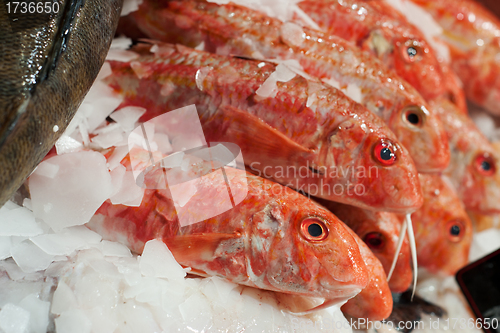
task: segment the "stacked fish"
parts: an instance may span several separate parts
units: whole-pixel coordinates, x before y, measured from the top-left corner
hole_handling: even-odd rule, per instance
[[[325,298],[322,304],[313,308],[298,308],[297,312],[306,313],[344,302],[342,310],[351,317],[381,320],[391,315],[393,304],[391,292],[405,292],[416,279],[416,263],[432,272],[451,275],[467,263],[473,227],[467,211],[476,214],[500,214],[500,156],[468,116],[466,98],[496,114],[500,113],[500,85],[496,76],[500,51],[500,21],[471,0],[308,0],[290,3],[283,16],[274,9],[251,1],[146,0],[122,22],[122,31],[137,39],[132,61],[109,60],[112,72],[104,81],[124,99],[119,108],[140,107],[145,109],[138,122],[145,123],[166,113],[195,104],[207,142],[232,142],[240,148],[248,171],[225,167],[224,184],[217,180],[210,161],[190,157],[182,170],[207,175],[199,180],[195,193],[181,205],[189,215],[200,211],[199,202],[209,202],[230,185],[233,195],[244,188],[247,195],[233,208],[197,223],[183,225],[170,190],[159,185],[173,168],[154,168],[141,179],[147,185],[140,205],[113,204],[109,199],[99,208],[88,226],[111,240],[119,240],[140,254],[149,240],[161,238],[181,265],[191,268],[191,274],[222,277],[234,283],[292,295]],[[153,158],[148,152],[137,150],[122,158],[121,165],[128,171],[134,170],[133,160]],[[411,14],[421,11],[434,29],[413,26]],[[100,151],[108,160],[116,150],[112,147]]]

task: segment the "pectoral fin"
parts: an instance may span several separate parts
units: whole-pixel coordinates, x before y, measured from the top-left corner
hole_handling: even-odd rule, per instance
[[[223,117],[223,126],[218,128],[225,140],[237,144],[242,150],[244,156],[252,155],[261,157],[259,160],[265,161],[266,157],[275,160],[288,162],[308,159],[312,158],[313,151],[302,146],[254,115],[232,106],[226,105],[220,107],[216,117]]]
[[[219,233],[206,233],[208,234],[185,235],[176,236],[172,238],[163,239],[172,253],[174,257],[180,264],[184,264],[188,266],[191,262],[199,260],[212,260],[214,253],[221,242],[227,240],[241,237],[240,233],[225,234]]]

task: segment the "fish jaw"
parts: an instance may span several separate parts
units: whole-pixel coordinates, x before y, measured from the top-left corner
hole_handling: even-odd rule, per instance
[[[412,105],[402,108],[400,112],[394,113],[387,123],[396,136],[408,151],[414,162],[416,167],[419,172],[438,172],[443,171],[448,167],[450,160],[450,154],[447,136],[445,131],[437,115],[425,105]],[[409,115],[413,115],[419,117],[419,124],[415,125],[411,124],[408,120]]]
[[[387,278],[381,263],[363,241],[352,231],[350,232],[355,239],[359,246],[361,254],[369,272],[369,281],[366,287],[357,295],[342,306],[342,311],[353,317],[360,318],[366,318],[373,321],[386,319],[391,314],[393,305],[392,295],[387,282]]]

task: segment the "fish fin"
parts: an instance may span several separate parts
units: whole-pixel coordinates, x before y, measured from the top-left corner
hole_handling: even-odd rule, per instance
[[[187,263],[198,260],[211,260],[218,246],[222,241],[235,238],[239,238],[241,234],[236,232],[231,234],[221,233],[212,233],[189,235],[182,235],[164,239],[163,240],[167,245],[176,260],[182,264],[184,263],[190,265]]]
[[[283,310],[281,311],[287,312],[291,314],[301,316],[310,314],[310,313],[322,310],[338,304],[340,306],[346,303],[349,299],[353,298],[353,296],[349,296],[351,297],[338,297],[331,299],[325,299],[325,301],[321,304],[317,306],[307,310],[299,312],[295,312],[288,310]]]
[[[313,151],[302,146],[294,141],[259,118],[249,113],[235,107],[228,105],[224,105],[219,108],[220,116],[229,120],[225,129],[225,134],[230,138],[244,150],[251,151],[260,155],[271,156],[275,159],[288,162],[292,160],[300,159],[301,157],[306,159],[312,156]]]
[[[417,257],[416,244],[413,230],[411,218],[411,214],[407,214],[405,220],[406,225],[407,223],[408,240],[409,238],[410,249],[413,265],[413,281],[412,300],[415,293],[416,289],[418,274],[418,266]]]
[[[394,256],[391,266],[390,270],[387,276],[387,282],[389,282],[395,269],[397,263],[404,239],[406,232],[407,225],[404,221],[401,226],[400,233],[398,238],[398,242]]]

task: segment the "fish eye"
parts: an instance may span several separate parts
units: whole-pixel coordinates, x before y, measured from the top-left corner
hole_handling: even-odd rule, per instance
[[[317,218],[305,218],[301,223],[300,228],[302,236],[307,240],[312,241],[322,241],[327,238],[329,232],[324,222]]]
[[[420,60],[423,53],[421,47],[417,41],[409,40],[405,44],[404,43],[401,51],[403,56],[404,60],[410,63],[413,62]]]
[[[408,106],[402,109],[402,116],[405,122],[409,125],[413,127],[421,127],[423,124],[426,117],[426,115],[422,107],[417,106],[415,105],[411,105],[413,106]]]
[[[378,232],[370,232],[364,236],[363,240],[368,247],[373,250],[379,250],[384,247],[385,243],[385,242],[384,238],[382,234]]]
[[[465,234],[465,227],[464,223],[459,220],[451,220],[446,224],[446,228],[448,239],[453,242],[457,242],[461,240]]]
[[[382,141],[375,145],[373,152],[374,158],[381,164],[385,166],[389,166],[393,165],[396,161],[395,147],[394,146],[391,142],[386,140],[382,140]]]
[[[476,157],[475,163],[475,167],[476,169],[481,175],[486,176],[491,176],[495,174],[496,170],[495,162],[492,157],[487,152]]]

